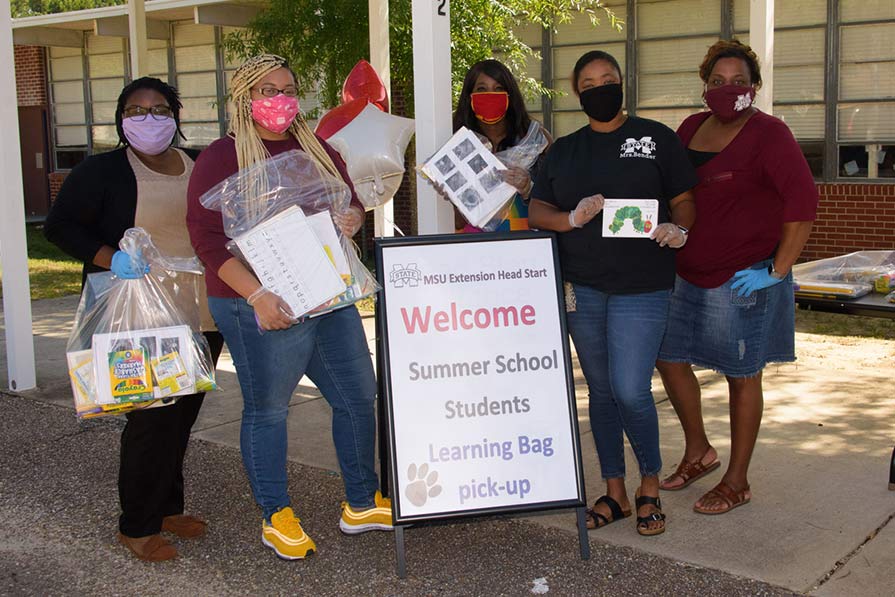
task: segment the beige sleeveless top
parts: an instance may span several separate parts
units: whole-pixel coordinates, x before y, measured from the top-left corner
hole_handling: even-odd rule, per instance
[[[187,203],[187,187],[194,163],[183,151],[174,148],[184,164],[184,171],[178,175],[168,175],[156,172],[148,167],[128,148],[126,153],[137,182],[137,196],[135,226],[143,228],[150,234],[153,242],[160,252],[169,256],[186,258],[195,257],[186,225]],[[212,332],[216,328],[207,306],[206,287],[202,276],[178,273],[177,279],[171,281],[177,288],[177,302],[183,306],[186,314],[190,312],[190,304],[198,301],[199,311],[199,330]]]

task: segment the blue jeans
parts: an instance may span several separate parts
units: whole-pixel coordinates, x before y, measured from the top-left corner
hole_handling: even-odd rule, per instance
[[[622,431],[626,434],[637,458],[642,477],[656,475],[662,469],[657,414],[651,390],[652,375],[665,328],[670,300],[670,290],[636,294],[610,295],[586,286],[573,284],[576,309],[567,313],[567,322],[589,390],[589,414],[603,479],[622,478],[626,475]]]
[[[265,520],[279,510],[290,505],[286,470],[288,405],[301,378],[306,374],[317,386],[332,408],[332,434],[349,504],[355,508],[365,508],[373,505],[378,482],[374,467],[375,451],[375,406],[376,382],[364,332],[357,309],[350,307],[304,321],[286,330],[259,333],[253,309],[242,299],[209,297],[210,310],[220,331],[224,337],[236,367],[244,402],[240,439],[243,461],[255,499],[262,509]]]

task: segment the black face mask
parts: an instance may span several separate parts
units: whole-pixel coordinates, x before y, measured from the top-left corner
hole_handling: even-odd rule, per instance
[[[622,84],[607,84],[583,90],[580,94],[580,102],[585,113],[591,118],[600,122],[609,122],[617,115],[622,106],[623,98]]]

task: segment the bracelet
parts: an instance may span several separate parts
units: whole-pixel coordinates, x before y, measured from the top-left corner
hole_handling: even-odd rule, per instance
[[[573,209],[573,210],[569,212],[568,217],[570,226],[574,229],[583,227],[576,224],[574,216],[576,209]]]
[[[249,295],[250,296],[246,299],[248,306],[254,306],[254,305],[260,297],[269,292],[270,292],[267,288],[262,285],[257,289]]]

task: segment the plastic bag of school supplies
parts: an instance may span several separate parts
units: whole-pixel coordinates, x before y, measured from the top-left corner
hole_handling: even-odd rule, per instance
[[[208,190],[200,199],[203,206],[222,213],[225,234],[231,239],[227,248],[250,267],[264,287],[281,297],[290,307],[296,319],[320,314],[344,307],[378,291],[378,284],[360,260],[353,242],[342,235],[334,223],[331,214],[348,211],[351,199],[351,190],[344,181],[326,172],[303,151],[292,150],[278,155],[240,171]]]
[[[883,294],[889,292],[895,280],[895,251],[868,250],[850,253],[845,255],[795,265],[792,269],[795,281],[799,287],[798,294],[805,296],[818,296],[838,298],[857,298],[873,291]]]
[[[87,418],[171,404],[179,397],[217,389],[212,358],[206,339],[199,330],[199,311],[195,286],[200,282],[201,266],[196,259],[171,258],[160,254],[145,230],[134,228],[127,230],[119,245],[120,249],[133,257],[137,256],[150,265],[150,273],[136,279],[120,279],[110,272],[89,275],[84,288],[66,349],[68,369],[78,417]]]

